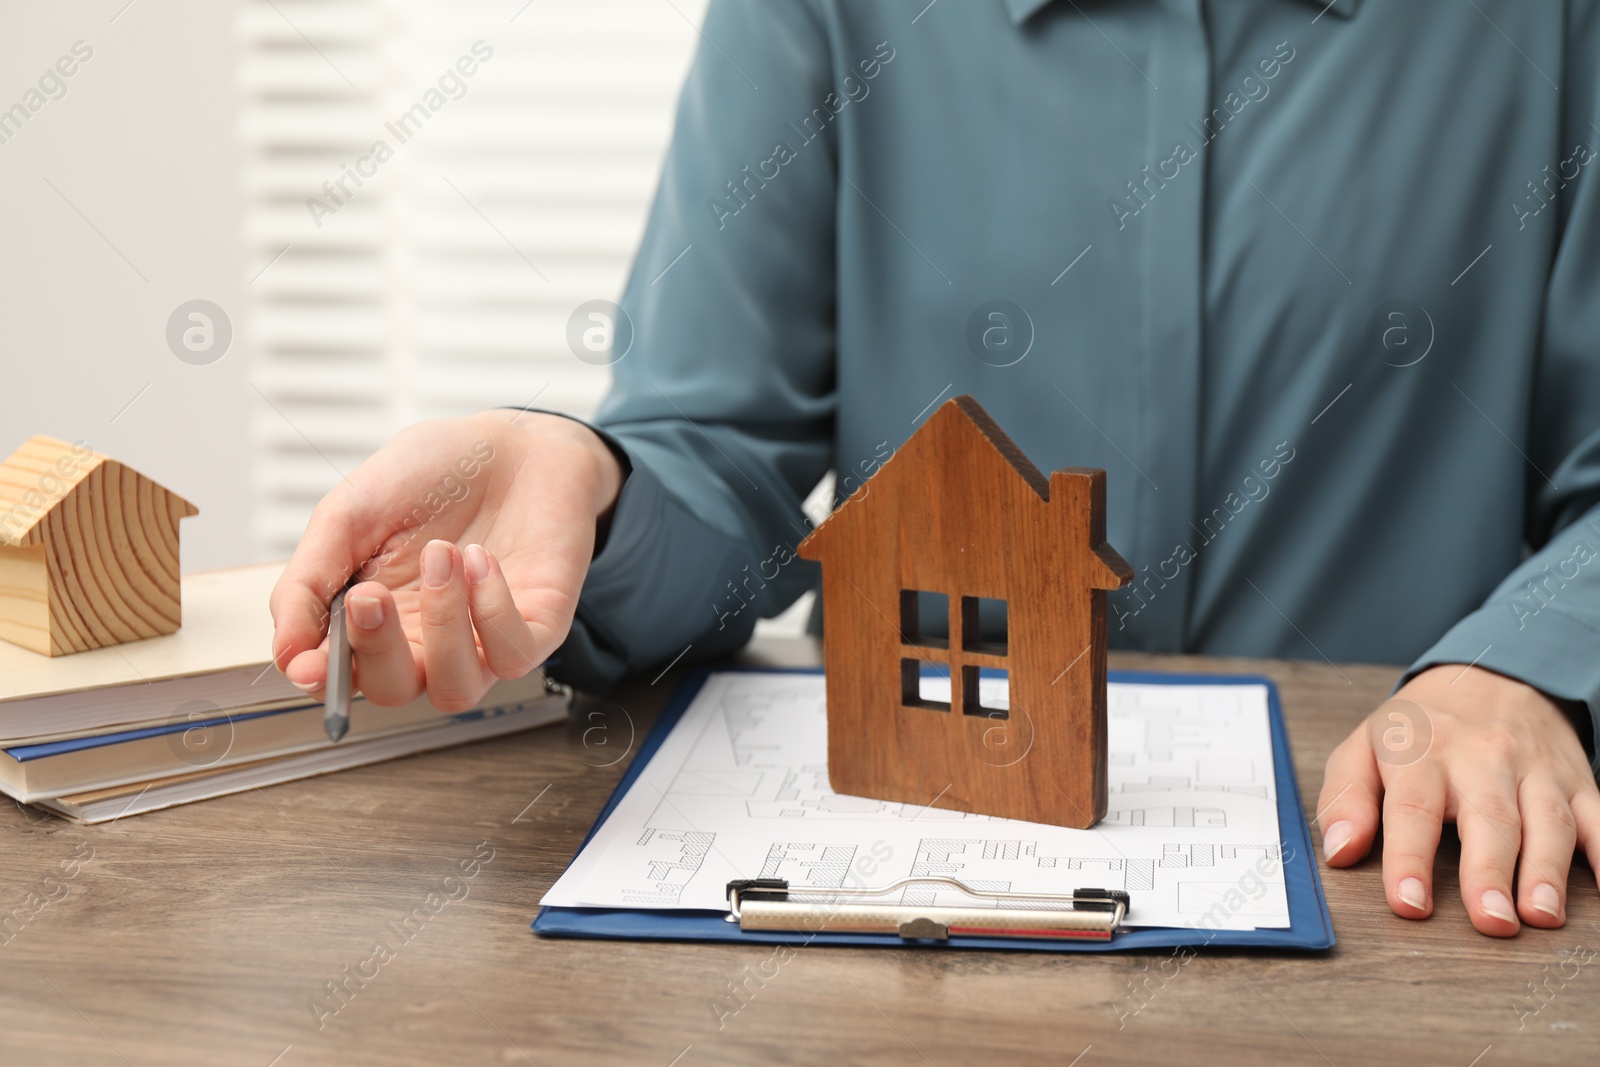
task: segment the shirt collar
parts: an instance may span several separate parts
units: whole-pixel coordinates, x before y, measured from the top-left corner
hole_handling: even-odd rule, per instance
[[[1053,0],[1002,0],[1013,22],[1020,25],[1042,8],[1049,4]],[[1360,0],[1303,0],[1317,7],[1346,18],[1353,16]]]

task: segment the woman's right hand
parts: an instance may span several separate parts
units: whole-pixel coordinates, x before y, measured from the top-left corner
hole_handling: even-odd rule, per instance
[[[574,420],[533,412],[491,411],[461,418],[428,421],[407,427],[322,499],[271,598],[275,663],[294,684],[320,697],[327,678],[326,627],[330,600],[358,572],[362,579],[345,598],[356,687],[374,704],[396,707],[424,693],[446,713],[471,709],[496,679],[521,677],[545,660],[566,638],[602,522],[616,501],[624,475],[620,462],[596,433]]]

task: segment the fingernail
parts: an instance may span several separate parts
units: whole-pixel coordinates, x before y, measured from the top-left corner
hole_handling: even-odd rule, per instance
[[[1559,894],[1555,887],[1549,884],[1539,884],[1533,890],[1531,896],[1532,907],[1551,916],[1560,919],[1560,901]]]
[[[381,600],[371,597],[349,598],[346,603],[346,609],[353,624],[363,630],[369,631],[378,629],[383,622],[384,614]]]
[[[430,541],[425,547],[422,556],[422,573],[424,584],[431,588],[437,588],[445,585],[449,582],[452,566],[450,555],[450,547],[445,541]]]
[[[1515,924],[1517,920],[1513,907],[1505,894],[1494,888],[1485,892],[1481,898],[1481,905],[1485,913],[1503,921]]]
[[[294,686],[304,692],[309,693],[313,693],[316,687],[312,684],[300,683],[289,679]]]
[[[473,544],[466,547],[464,551],[464,562],[465,570],[469,583],[475,585],[483,581],[489,574],[489,561],[487,553],[480,545]]]
[[[1340,820],[1328,827],[1324,834],[1324,843],[1325,857],[1331,861],[1339,852],[1349,844],[1353,836],[1351,825],[1347,820]]]
[[[1397,895],[1401,901],[1418,910],[1426,910],[1427,894],[1424,884],[1418,879],[1413,876],[1402,880],[1397,889]]]

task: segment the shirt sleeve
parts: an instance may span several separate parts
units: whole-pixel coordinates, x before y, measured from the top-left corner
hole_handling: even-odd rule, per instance
[[[758,616],[777,614],[814,583],[814,565],[795,558],[794,547],[810,531],[800,506],[830,466],[835,386],[834,283],[836,146],[832,124],[811,139],[792,123],[835,100],[828,34],[819,13],[802,0],[712,0],[678,108],[675,129],[645,234],[620,305],[634,340],[614,367],[614,383],[594,421],[631,466],[617,503],[606,544],[590,566],[571,635],[558,653],[557,676],[583,688],[604,688],[625,675],[728,653],[746,643]]]
[[[1600,495],[1600,192],[1594,170],[1600,170],[1600,130],[1591,125],[1600,102],[1596,86],[1596,55],[1600,53],[1600,18],[1592,7],[1570,25],[1562,155],[1581,168],[1559,192],[1560,224],[1545,292],[1540,345],[1523,447],[1529,467],[1525,527],[1532,554],[1505,578],[1480,608],[1464,618],[1409,668],[1401,683],[1427,667],[1448,663],[1473,663],[1527,683],[1554,698],[1586,704],[1591,717],[1591,757],[1600,772],[1600,658]]]

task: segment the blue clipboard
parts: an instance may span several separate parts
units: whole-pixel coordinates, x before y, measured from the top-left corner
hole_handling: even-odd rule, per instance
[[[1278,692],[1272,680],[1255,675],[1212,675],[1109,671],[1109,680],[1122,683],[1189,685],[1261,684],[1267,688],[1286,891],[1291,927],[1242,931],[1173,927],[1124,928],[1109,941],[1076,941],[967,937],[937,943],[936,948],[1095,952],[1214,946],[1323,951],[1335,945],[1335,935],[1316,866],[1310,829],[1301,801]],[[894,935],[763,932],[744,932],[722,912],[594,908],[542,907],[531,927],[542,936],[630,940],[708,941],[905,947],[929,943],[908,941]],[[687,676],[665,708],[580,847],[580,853],[634,783],[713,671],[701,668]],[[821,673],[821,669],[740,668],[716,673]]]

